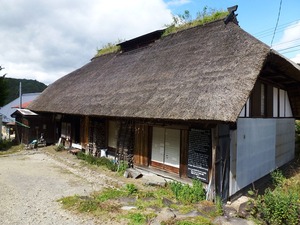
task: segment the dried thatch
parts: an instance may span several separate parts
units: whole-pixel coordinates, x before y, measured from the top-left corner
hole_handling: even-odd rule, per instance
[[[229,23],[225,25],[223,21],[217,21],[205,25],[192,28],[162,38],[146,47],[122,53],[104,55],[93,59],[90,63],[58,80],[47,88],[38,99],[33,102],[29,108],[34,111],[45,112],[54,112],[71,114],[122,117],[164,119],[195,120],[236,121],[241,110],[250,94],[259,75],[269,62],[274,54],[268,47],[244,31],[234,23]],[[299,81],[300,71],[279,55],[278,63],[285,67],[294,68],[294,75]]]

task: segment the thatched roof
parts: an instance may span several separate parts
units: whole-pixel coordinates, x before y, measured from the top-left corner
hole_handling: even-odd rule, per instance
[[[225,121],[232,122],[236,121],[245,103],[249,96],[258,77],[267,65],[271,67],[273,55],[277,59],[276,66],[280,65],[282,69],[291,68],[286,73],[298,81],[300,81],[300,71],[292,64],[276,53],[270,51],[269,47],[256,39],[235,24],[231,22],[226,25],[221,20],[204,25],[192,28],[164,37],[145,47],[126,52],[104,55],[93,59],[90,63],[58,80],[47,88],[38,99],[31,104],[30,109],[39,112],[53,112],[70,114],[104,116],[153,119],[167,119]]]

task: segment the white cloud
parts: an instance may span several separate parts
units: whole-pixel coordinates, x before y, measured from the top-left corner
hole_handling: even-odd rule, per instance
[[[33,0],[1,0],[0,28],[0,47],[1,51],[0,58],[0,63],[5,69],[3,72],[9,77],[14,77],[32,79],[36,79],[47,84],[51,83],[60,77],[82,66],[90,60],[96,53],[97,48],[101,48],[105,44],[109,42],[114,42],[120,39],[129,39],[161,28],[166,24],[170,23],[172,19],[171,13],[166,3],[162,0],[92,0],[88,1],[76,0],[53,0],[49,1]]]
[[[298,54],[294,57],[290,59],[296,63],[300,64],[300,54]]]
[[[274,49],[275,49],[286,56],[287,57],[292,59],[293,60],[298,60],[300,54],[296,55],[300,50],[299,45],[300,47],[300,20],[298,21],[293,23],[284,29],[282,38],[281,38],[279,42],[274,45]]]
[[[191,2],[191,0],[171,0],[166,3],[170,6],[178,6],[186,4]]]

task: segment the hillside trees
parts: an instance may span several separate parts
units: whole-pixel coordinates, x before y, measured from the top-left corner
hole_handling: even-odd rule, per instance
[[[2,75],[0,75],[0,107],[1,107],[5,104],[8,93],[8,88],[5,76],[6,74]],[[0,71],[4,69],[1,65],[0,67]]]

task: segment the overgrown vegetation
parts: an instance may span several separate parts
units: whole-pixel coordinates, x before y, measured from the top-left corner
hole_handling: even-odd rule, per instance
[[[177,182],[177,181],[169,183],[170,188],[175,196],[177,200],[183,203],[195,203],[204,200],[206,196],[205,197],[205,192],[202,184],[203,183],[198,180],[193,180],[193,185],[191,186],[187,184],[184,184],[180,182]]]
[[[114,172],[118,172],[119,174],[123,175],[124,171],[128,168],[128,164],[125,162],[121,161],[118,163],[117,163],[112,160],[105,157],[95,157],[91,155],[83,153],[84,152],[81,152],[77,153],[77,158],[85,161],[90,164],[107,168],[109,170]]]
[[[1,108],[4,104],[5,105],[8,94],[8,90],[7,79],[5,78],[5,74],[1,76],[0,77],[0,106]],[[0,67],[0,71],[4,69],[1,65]]]
[[[252,211],[252,215],[260,221],[270,224],[274,225],[287,224],[295,225],[300,224],[300,175],[297,176],[292,179],[286,179],[278,169],[271,174],[275,187],[274,190],[268,187],[263,195],[258,195],[253,202],[254,206]]]
[[[221,19],[225,18],[228,14],[228,11],[218,10],[220,11],[213,9],[209,9],[205,6],[202,12],[198,12],[197,15],[196,19],[193,19],[188,10],[185,10],[184,13],[176,16],[173,16],[173,21],[170,25],[166,25],[167,27],[164,33],[163,32],[163,36],[166,36],[173,33],[200,25],[202,25]]]
[[[106,215],[115,220],[128,220],[130,224],[147,224],[151,219],[155,218],[162,208],[168,207],[183,213],[188,213],[192,211],[201,211],[198,205],[204,198],[205,194],[201,182],[195,181],[192,185],[182,184],[178,182],[169,182],[166,187],[148,187],[138,188],[135,184],[129,183],[120,188],[109,188],[105,189],[100,192],[96,192],[89,196],[76,196],[66,197],[59,200],[63,205],[63,207],[72,210],[83,213],[90,213],[93,215]],[[172,221],[165,221],[165,224],[211,224],[212,219],[220,214],[217,213],[217,207],[213,206],[213,212],[207,217],[197,216],[192,218],[182,219],[172,219]],[[133,208],[130,211],[122,210],[122,206],[128,205]],[[189,197],[191,193],[193,197]]]
[[[58,144],[60,145],[55,146],[54,150],[55,148],[55,151],[58,151],[59,152],[64,150],[65,149],[63,144]]]
[[[14,153],[22,150],[23,148],[24,150],[24,145],[16,145],[16,143],[10,140],[1,140],[0,143],[0,155],[5,155]]]
[[[115,53],[120,51],[121,49],[119,45],[116,45],[121,42],[119,41],[117,42],[119,43],[108,43],[105,45],[99,50],[97,50],[97,53],[95,57],[96,57],[107,54],[111,53]]]
[[[167,28],[165,30],[162,36],[166,36],[173,33],[193,27],[200,25],[202,25],[221,19],[225,18],[228,14],[228,11],[218,10],[205,7],[204,7],[202,12],[198,12],[196,17],[197,18],[193,19],[189,11],[185,10],[183,14],[175,15],[173,17],[173,22],[170,24],[166,25]],[[119,40],[115,43],[108,43],[102,47],[103,48],[97,50],[97,54],[94,56],[97,57],[106,54],[120,52],[121,48],[118,44],[124,41],[125,40]]]

